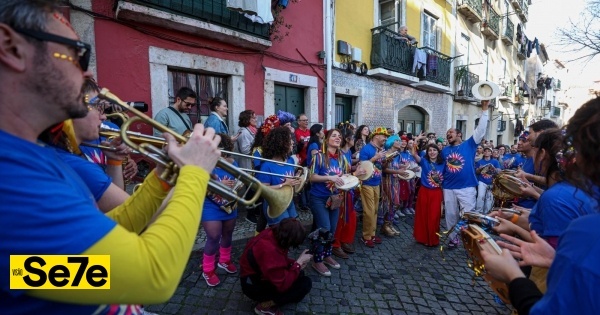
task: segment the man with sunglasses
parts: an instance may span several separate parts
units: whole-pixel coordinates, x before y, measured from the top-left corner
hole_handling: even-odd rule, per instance
[[[90,111],[84,102],[82,87],[84,79],[91,77],[83,49],[88,46],[80,41],[68,22],[58,11],[58,1],[42,0],[1,0],[0,5],[0,143],[0,237],[0,314],[139,314],[142,310],[133,304],[155,304],[167,301],[176,289],[190,254],[197,232],[209,176],[221,155],[217,147],[220,139],[211,128],[206,130],[200,123],[195,126],[193,135],[185,145],[179,145],[170,134],[164,135],[167,140],[166,153],[179,167],[178,183],[173,189],[152,172],[132,199],[104,215],[99,211],[89,190],[72,169],[59,158],[54,150],[39,143],[37,139],[44,130],[57,128],[66,119],[84,117]],[[110,289],[97,290],[11,289],[10,255],[81,255],[110,255]],[[159,215],[149,224],[170,189],[173,196]],[[57,285],[74,278],[61,270]]]
[[[190,132],[193,126],[189,117],[187,114],[196,103],[197,95],[193,90],[187,87],[182,87],[176,92],[174,104],[162,109],[155,115],[154,119],[164,125],[181,135],[183,135]],[[154,136],[161,137],[163,132],[154,128]]]

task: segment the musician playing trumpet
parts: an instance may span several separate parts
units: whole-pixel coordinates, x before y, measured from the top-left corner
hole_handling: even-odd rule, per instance
[[[209,192],[204,202],[204,210],[202,214],[201,224],[206,234],[206,242],[203,253],[202,270],[202,275],[208,286],[216,286],[221,283],[216,273],[217,267],[222,269],[229,274],[233,274],[237,272],[237,267],[231,262],[232,239],[237,217],[237,204],[233,203],[219,195]],[[233,190],[236,183],[235,177],[218,166],[211,172],[211,177],[229,188]],[[232,151],[235,145],[227,134],[217,134],[221,137],[220,148],[226,151]],[[237,162],[229,155],[222,153],[221,156],[228,162],[237,167]],[[216,264],[216,258],[217,248],[219,252],[219,260]]]
[[[478,187],[475,211],[476,212],[484,214],[488,213],[492,208],[494,201],[493,195],[491,193],[491,188],[493,176],[501,170],[501,167],[498,160],[491,158],[492,154],[492,149],[486,146],[483,150],[483,157],[475,163],[475,169],[478,181]]]

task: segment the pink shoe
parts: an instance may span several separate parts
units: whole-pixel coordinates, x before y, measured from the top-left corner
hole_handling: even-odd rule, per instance
[[[236,273],[238,270],[236,266],[230,261],[228,262],[220,263],[220,261],[217,265],[219,268],[224,269],[227,273],[232,274]]]
[[[219,283],[220,285],[220,281],[214,270],[212,272],[206,273],[203,272],[202,275],[206,282],[208,286],[213,287],[218,285]]]

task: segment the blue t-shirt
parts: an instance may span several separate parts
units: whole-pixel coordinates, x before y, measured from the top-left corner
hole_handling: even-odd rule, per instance
[[[500,165],[497,159],[490,158],[490,160],[485,160],[483,157],[482,159],[476,162],[475,163],[475,167],[476,169],[484,166],[488,164],[490,164],[495,168],[500,169]],[[490,173],[483,173],[477,174],[477,177],[478,181],[485,183],[486,185],[490,185],[492,184],[493,176],[495,173],[490,171]]]
[[[456,146],[447,146],[442,151],[442,157],[445,162],[443,189],[460,189],[470,187],[475,187],[478,185],[478,181],[476,177],[474,165],[474,157],[476,153],[477,144],[472,136],[469,139]]]
[[[284,165],[269,161],[264,161],[261,166],[260,171],[290,176],[294,176],[295,167],[288,165]],[[293,202],[291,202],[287,209],[281,215],[276,218],[270,218],[267,214],[267,209],[268,205],[267,202],[263,202],[263,210],[267,219],[268,224],[273,225],[278,223],[286,218],[296,218],[297,216],[296,210]],[[273,186],[277,186],[285,182],[286,178],[281,176],[262,174],[257,174],[256,177],[260,182]],[[290,164],[290,158],[285,162]],[[293,165],[293,160],[291,160],[291,161]]]
[[[237,207],[229,214],[220,208],[220,207],[225,205],[229,203],[229,200],[219,195],[209,192],[204,202],[202,216],[201,221],[224,221],[236,218],[237,216]],[[235,177],[221,168],[216,166],[210,174],[216,176],[216,181],[231,180],[235,180]],[[238,167],[238,163],[234,160],[231,164]]]
[[[522,167],[524,162],[524,158],[522,157],[521,153],[517,153],[513,154],[509,153],[504,155],[502,159],[501,164],[502,169],[515,169],[515,171],[518,167]]]
[[[523,160],[522,170],[527,173],[531,174],[535,174],[534,160],[533,157],[528,157]],[[519,198],[517,202],[515,204],[522,207],[531,209],[535,206],[536,202],[536,200],[530,197],[526,197],[528,198]]]
[[[415,159],[409,151],[401,151],[399,155],[397,156],[400,158],[399,161],[400,164],[405,164],[416,163]]]
[[[349,164],[343,154],[337,158],[329,157],[329,164],[328,168],[324,159],[324,154],[318,153],[315,157],[311,173],[323,176],[330,176],[335,175],[340,176],[348,172],[349,168]],[[310,195],[321,197],[328,197],[335,194],[339,194],[339,191],[331,180],[327,182],[315,182],[311,183]]]
[[[262,158],[262,149],[259,147],[253,149],[252,156],[260,158]],[[260,167],[263,161],[262,161],[258,159],[252,159],[253,166],[254,170],[260,170]]]
[[[98,148],[90,147],[81,145],[79,148],[81,152],[87,159],[89,161],[95,164],[101,165],[104,169],[106,166],[106,158],[102,150]],[[120,130],[119,126],[109,121],[103,121],[101,127],[104,128],[116,130]],[[101,137],[92,141],[85,141],[91,144],[100,145],[102,141],[106,141],[106,137]]]
[[[422,170],[421,185],[424,187],[432,189],[436,188],[440,188],[443,181],[443,174],[445,166],[443,162],[439,164],[430,162],[430,160],[425,158],[421,158],[419,165]]]
[[[112,182],[111,178],[105,173],[101,166],[93,163],[84,158],[58,148],[54,148],[61,160],[70,166],[81,178],[92,193],[96,201],[99,201],[102,196],[106,191]]]
[[[547,290],[541,299],[531,309],[529,314],[534,315],[575,314],[600,314],[600,277],[600,228],[600,214],[592,214],[574,220],[560,237],[554,260],[547,276]]]
[[[585,215],[594,213],[598,211],[598,205],[597,201],[582,190],[575,187],[566,181],[562,181],[555,184],[543,193],[533,208],[529,216],[529,221],[531,229],[536,231],[541,237],[557,237],[561,235],[572,221],[577,218]]]
[[[318,143],[314,142],[313,142],[308,146],[307,151],[307,165],[310,167],[312,167],[312,161],[313,155],[310,153],[314,150],[321,151]]]
[[[378,186],[381,184],[382,168],[382,164],[384,160],[383,158],[373,163],[374,165],[374,169],[373,174],[371,178],[367,180],[362,182],[362,185],[373,186]],[[377,153],[377,148],[370,143],[364,146],[361,150],[359,156],[360,161],[364,161],[371,160]]]
[[[0,308],[3,314],[92,314],[101,307],[105,310],[97,314],[109,314],[105,306],[69,304],[38,299],[25,294],[25,290],[9,290],[9,255],[56,254],[81,254],[101,239],[115,227],[116,223],[100,212],[97,208],[93,196],[81,178],[65,163],[61,160],[54,149],[29,142],[0,131],[0,173],[0,250],[0,270],[5,270],[0,275]]]

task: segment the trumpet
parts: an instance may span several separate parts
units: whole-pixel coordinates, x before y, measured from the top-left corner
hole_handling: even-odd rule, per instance
[[[268,202],[270,207],[269,216],[276,217],[285,211],[291,202],[293,197],[293,188],[289,186],[284,186],[280,189],[273,189],[263,184],[251,175],[244,172],[238,168],[221,158],[217,163],[219,167],[236,177],[236,180],[243,182],[246,186],[244,193],[240,196],[224,185],[214,180],[209,181],[207,189],[211,192],[219,195],[234,203],[239,203],[247,206],[251,206],[255,204],[261,196]],[[99,93],[98,97],[109,101],[129,111],[135,115],[126,120],[121,127],[120,135],[124,143],[135,150],[151,159],[158,164],[164,166],[165,171],[159,175],[161,179],[174,186],[178,175],[179,168],[168,156],[163,150],[147,142],[137,143],[131,139],[127,131],[133,122],[142,121],[163,132],[171,134],[177,141],[183,144],[187,142],[187,138],[173,131],[131,106],[124,102],[104,87]],[[254,195],[247,196],[251,190],[254,190]]]

